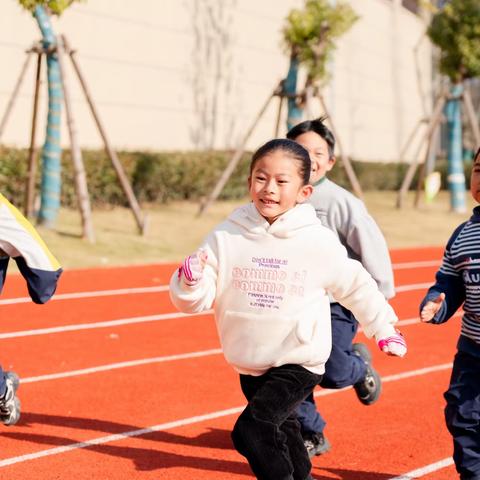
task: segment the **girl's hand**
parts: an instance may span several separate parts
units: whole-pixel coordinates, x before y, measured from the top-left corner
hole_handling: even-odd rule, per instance
[[[420,313],[420,320],[423,322],[427,322],[433,319],[433,318],[440,309],[442,304],[445,299],[445,293],[440,293],[436,298],[427,302],[424,306]]]
[[[198,251],[191,255],[185,258],[179,270],[179,278],[183,276],[184,281],[187,285],[192,286],[196,284],[200,281],[203,276],[203,271],[205,267],[208,256],[204,250],[200,249]]]
[[[388,355],[395,356],[403,357],[407,352],[407,345],[405,340],[403,336],[400,331],[396,330],[394,334],[386,337],[377,339],[377,343],[380,349],[381,350]]]

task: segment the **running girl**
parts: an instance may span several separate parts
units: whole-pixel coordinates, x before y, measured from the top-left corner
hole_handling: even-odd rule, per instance
[[[312,206],[304,203],[313,191],[309,181],[311,166],[309,153],[296,142],[285,139],[275,139],[263,145],[252,157],[248,185],[252,202],[234,211],[227,220],[214,229],[197,252],[187,257],[170,281],[170,297],[179,310],[191,313],[198,312],[214,307],[217,327],[225,358],[240,375],[240,384],[248,404],[236,422],[232,434],[234,446],[248,461],[256,477],[263,480],[310,480],[311,463],[303,442],[295,409],[320,381],[331,349],[331,326],[328,291],[341,303],[351,310],[362,325],[367,338],[374,336],[384,352],[401,356],[406,353],[406,344],[394,327],[397,317],[378,289],[375,282],[359,262],[349,259],[345,249],[331,231],[321,225]]]

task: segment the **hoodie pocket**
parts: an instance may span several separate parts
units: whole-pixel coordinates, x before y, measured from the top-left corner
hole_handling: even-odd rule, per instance
[[[296,333],[296,323],[293,319],[279,315],[271,315],[226,311],[221,321],[220,328],[220,338],[225,356],[228,362],[233,365],[247,369],[264,369],[269,368],[277,363],[279,359],[299,345]]]

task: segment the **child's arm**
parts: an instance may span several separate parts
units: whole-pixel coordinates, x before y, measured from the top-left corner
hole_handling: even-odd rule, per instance
[[[0,248],[5,255],[15,260],[22,275],[26,281],[29,294],[34,303],[45,303],[51,298],[56,289],[58,280],[62,272],[62,268],[32,225],[4,196],[0,194]],[[0,275],[3,286],[8,260],[2,259],[0,266],[1,270]]]
[[[427,294],[420,304],[420,321],[438,324],[446,322],[458,309],[463,303],[465,299],[465,288],[461,276],[452,274],[446,275],[441,270],[436,273],[436,283],[429,290]]]
[[[393,273],[390,256],[385,238],[377,224],[373,218],[369,213],[362,202],[351,202],[349,206],[348,221],[345,221],[341,228],[348,249],[350,249],[374,279],[383,295],[388,299],[394,297],[395,291]]]
[[[436,282],[428,291],[419,308],[421,321],[438,324],[446,322],[455,313],[465,300],[465,287],[462,275],[457,270],[451,256],[450,250],[454,241],[465,224],[463,224],[455,230],[447,244],[440,269],[436,274]]]
[[[174,305],[181,311],[187,313],[196,313],[210,308],[215,298],[216,290],[216,259],[212,250],[206,246],[193,254],[185,258],[181,265],[173,274],[170,283],[170,297]]]
[[[329,276],[327,289],[333,294],[334,298],[352,312],[362,326],[365,334],[369,338],[374,336],[381,350],[388,354],[402,356],[407,352],[406,343],[402,335],[395,329],[394,325],[398,320],[397,316],[380,291],[376,283],[371,276],[359,262],[348,258],[345,249],[339,245],[332,246],[327,255]]]

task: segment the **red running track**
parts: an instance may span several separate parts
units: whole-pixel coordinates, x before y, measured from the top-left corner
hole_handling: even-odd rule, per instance
[[[15,369],[22,379],[19,393],[22,403],[22,418],[16,426],[1,427],[0,479],[166,479],[253,479],[245,459],[232,450],[229,433],[244,403],[236,374],[225,362],[220,352],[212,315],[180,316],[171,305],[166,286],[175,265],[155,265],[68,271],[63,275],[56,298],[43,307],[25,302],[26,291],[21,278],[11,274],[0,302],[0,358],[5,368]],[[392,303],[400,318],[401,329],[408,341],[409,353],[405,359],[386,357],[360,333],[359,339],[368,343],[373,352],[375,365],[385,381],[380,402],[370,407],[361,406],[351,388],[341,391],[317,390],[318,405],[328,423],[326,433],[332,444],[332,452],[314,459],[314,479],[379,480],[418,478],[448,480],[457,477],[451,462],[451,442],[443,421],[443,392],[447,386],[459,328],[458,317],[441,326],[419,324],[417,320],[418,305],[440,262],[442,251],[439,247],[392,251],[398,293]]]

